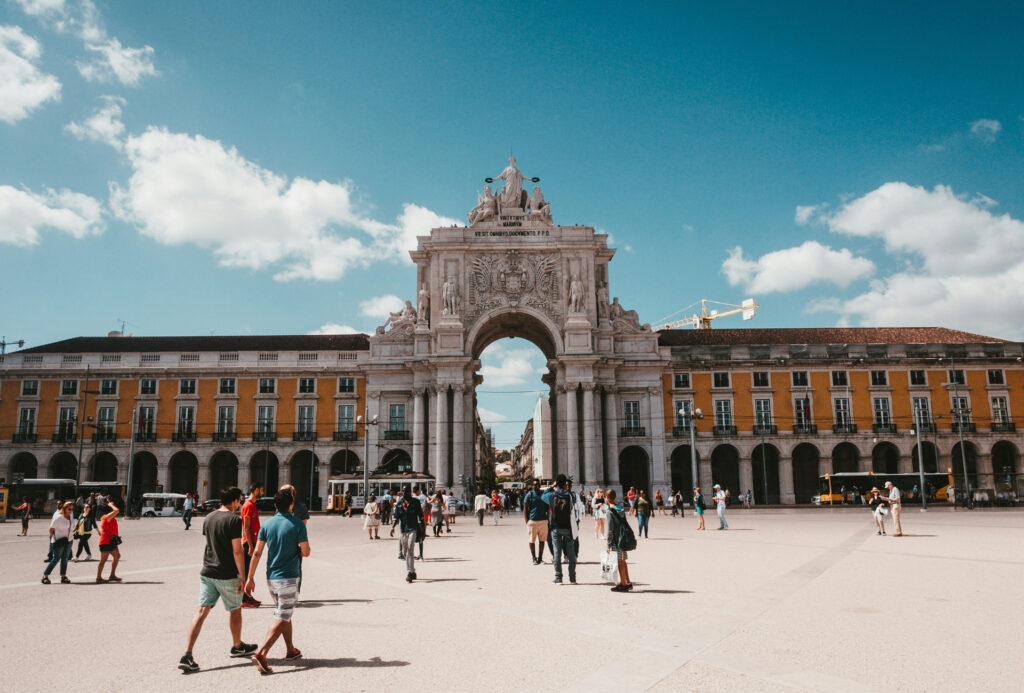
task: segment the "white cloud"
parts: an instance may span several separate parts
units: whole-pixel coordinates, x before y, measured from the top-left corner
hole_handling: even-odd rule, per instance
[[[970,134],[974,137],[986,143],[991,143],[995,141],[1002,128],[1001,124],[998,120],[990,119],[980,119],[970,123]]]
[[[861,197],[848,202],[826,220],[832,232],[881,239],[887,251],[903,261],[904,269],[873,282],[869,290],[849,299],[810,306],[818,310],[832,310],[845,320],[871,325],[940,325],[1014,339],[1024,338],[1024,305],[1019,298],[1024,294],[1024,221],[991,212],[995,202],[982,194],[970,199],[955,194],[949,187],[938,185],[932,190],[892,181]]]
[[[0,121],[12,124],[27,117],[32,111],[49,101],[60,101],[61,84],[55,76],[40,71],[36,65],[43,51],[38,41],[24,33],[20,27],[0,25]]]
[[[523,348],[509,349],[498,343],[494,343],[485,350],[481,356],[481,366],[480,373],[484,378],[484,386],[490,388],[529,384],[533,385],[539,383],[537,362],[543,363],[543,355],[537,350],[533,348]]]
[[[86,195],[65,190],[55,191],[48,188],[45,193],[40,194],[0,184],[0,243],[24,247],[38,244],[40,228],[52,228],[69,234],[79,239],[89,235],[98,235],[104,231],[102,206],[99,201]]]
[[[256,269],[276,267],[275,280],[338,280],[351,268],[381,261],[408,260],[407,251],[415,247],[415,236],[428,233],[431,227],[456,223],[417,205],[407,204],[394,225],[367,217],[353,202],[354,186],[349,180],[336,183],[298,178],[290,180],[258,166],[215,140],[151,127],[143,134],[126,138],[124,150],[133,171],[126,186],[112,185],[111,206],[118,217],[137,224],[143,234],[167,245],[192,244],[212,249],[222,266]]]
[[[359,334],[363,332],[347,325],[330,322],[322,325],[318,328],[306,333],[310,335],[336,335]]]
[[[99,43],[86,43],[86,49],[98,55],[91,61],[78,61],[76,65],[81,75],[88,81],[108,82],[116,80],[127,86],[137,86],[143,77],[159,74],[153,63],[154,49],[148,45],[140,48],[123,47],[118,39],[111,38]]]
[[[509,417],[503,414],[478,406],[477,410],[481,419],[481,423],[485,426],[509,421]]]
[[[815,283],[826,282],[834,284],[842,288],[854,281],[871,275],[876,267],[870,260],[856,257],[847,249],[836,251],[815,241],[808,241],[799,246],[770,252],[755,260],[749,260],[744,257],[742,248],[738,246],[729,251],[729,257],[723,262],[722,269],[731,285],[743,285],[749,293],[763,293],[795,291]]]
[[[24,13],[34,16],[40,16],[54,14],[62,15],[65,11],[65,0],[14,0]]]
[[[122,107],[125,103],[125,99],[114,96],[102,96],[103,105],[82,123],[72,122],[65,126],[65,130],[79,139],[88,140],[104,143],[119,150],[123,148],[122,137],[126,128],[120,119]]]
[[[812,218],[820,214],[829,205],[825,204],[818,204],[820,205],[797,206],[794,219],[797,224],[805,225],[811,222]]]
[[[360,303],[360,310],[362,314],[368,317],[377,318],[383,320],[389,317],[389,314],[400,311],[404,306],[404,301],[397,296],[391,294],[387,295],[373,297]]]

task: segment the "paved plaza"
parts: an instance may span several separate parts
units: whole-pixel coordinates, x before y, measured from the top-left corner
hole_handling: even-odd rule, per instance
[[[200,517],[188,533],[177,519],[122,520],[124,584],[94,585],[96,562],[71,565],[72,585],[40,585],[47,522],[33,521],[28,538],[19,538],[19,523],[0,524],[0,603],[5,627],[0,641],[6,690],[41,691],[79,684],[119,691],[165,690],[168,684],[194,691],[267,689],[396,690],[745,690],[1020,690],[1024,670],[1019,648],[1024,610],[1015,588],[1024,581],[1024,513],[1015,511],[950,512],[945,506],[924,514],[907,507],[903,538],[876,537],[868,511],[861,509],[732,510],[729,531],[715,531],[716,517],[708,514],[708,532],[696,532],[694,518],[653,517],[651,534],[630,557],[630,574],[637,587],[632,594],[615,594],[599,581],[598,543],[589,517],[581,539],[580,585],[552,585],[552,567],[531,565],[522,516],[478,526],[472,517],[460,517],[451,535],[426,540],[426,561],[417,565],[419,581],[407,585],[395,541],[368,541],[360,518],[314,517],[309,526],[312,556],[305,560],[301,603],[294,616],[295,641],[305,658],[285,663],[281,643],[270,653],[275,675],[263,678],[247,659],[228,659],[227,617],[219,605],[210,616],[194,652],[202,670],[185,676],[176,669],[195,604],[203,541]],[[272,609],[244,610],[243,641],[260,642],[272,616]],[[268,598],[261,578],[256,596]]]

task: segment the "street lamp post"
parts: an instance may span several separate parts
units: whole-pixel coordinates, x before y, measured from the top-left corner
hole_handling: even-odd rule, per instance
[[[967,458],[963,435],[963,414],[960,407],[960,399],[958,393],[958,379],[955,374],[955,365],[953,357],[950,357],[951,373],[954,389],[954,399],[956,403],[956,407],[951,413],[953,420],[957,427],[961,453],[966,495],[967,507],[973,510],[973,504],[967,467]]]
[[[765,429],[764,424],[761,427],[761,438],[762,442],[761,446],[762,454],[762,469],[764,492],[764,502],[766,506],[768,503],[768,488],[766,468],[766,452]]]
[[[92,391],[88,390],[90,374],[90,366],[87,365],[85,382],[83,389],[83,398],[82,407],[76,419],[80,441],[79,454],[76,469],[75,498],[79,498],[80,492],[81,470],[82,466],[84,450],[85,414],[87,404],[88,394],[99,394],[99,391]]]
[[[678,414],[686,420],[688,425],[690,438],[691,472],[691,477],[694,488],[700,486],[698,479],[698,468],[695,444],[695,425],[694,418],[702,420],[703,416],[701,409],[697,408],[691,413],[685,404],[680,409]]]
[[[362,494],[364,506],[368,498],[369,471],[368,470],[368,433],[370,425],[378,426],[378,417],[374,416],[372,421],[363,416],[357,416],[357,423],[364,423],[364,457],[362,462],[363,470],[363,485]]]
[[[313,511],[314,508],[314,473],[316,465],[315,447],[316,439],[316,433],[314,433],[311,446],[310,469],[309,492],[309,503],[308,508]]]
[[[921,498],[922,512],[927,511],[927,504],[925,488],[924,463],[923,456],[923,448],[921,440],[921,410],[918,406],[914,408],[915,432],[917,443],[919,474],[920,481],[919,490]]]

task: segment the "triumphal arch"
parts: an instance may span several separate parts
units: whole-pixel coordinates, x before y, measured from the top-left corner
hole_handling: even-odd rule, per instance
[[[665,486],[667,479],[661,374],[669,361],[658,349],[658,334],[612,297],[610,266],[615,250],[607,246],[607,236],[587,226],[564,226],[554,223],[551,207],[538,186],[527,192],[522,184],[540,181],[523,175],[512,158],[507,167],[480,192],[464,226],[433,228],[411,253],[417,276],[416,306],[411,299],[370,337],[370,357],[367,366],[367,415],[386,419],[390,404],[412,402],[412,429],[409,434],[413,470],[432,474],[440,485],[462,488],[471,473],[475,387],[481,384],[479,355],[489,344],[503,337],[523,337],[538,346],[546,356],[548,372],[542,379],[550,388],[554,469],[588,486],[619,482],[620,453],[626,447],[639,449],[649,483]],[[622,411],[625,400],[636,407],[638,411]],[[624,434],[630,436],[629,446],[619,441]]]

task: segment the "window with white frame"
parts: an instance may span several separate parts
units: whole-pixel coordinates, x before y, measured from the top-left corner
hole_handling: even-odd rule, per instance
[[[850,403],[850,398],[836,398],[832,401],[836,426],[849,426],[852,422]]]
[[[762,371],[758,372],[753,372],[753,387],[770,387],[770,374],[766,371]]]
[[[1005,425],[1010,423],[1007,399],[1005,396],[995,396],[991,398],[992,422],[998,425]]]
[[[969,403],[967,397],[952,397],[951,401],[954,423],[966,424],[971,422]]]
[[[298,392],[302,394],[311,394],[316,392],[316,380],[313,378],[299,378]]]
[[[274,394],[276,391],[276,380],[273,378],[260,378],[258,386],[259,392],[261,394]]]
[[[690,424],[689,419],[693,412],[692,405],[692,401],[688,400],[676,400],[674,409],[675,415],[675,426],[680,427],[686,427]]]
[[[157,379],[142,379],[140,382],[140,395],[157,395]]]
[[[315,427],[314,416],[314,406],[310,405],[303,405],[298,407],[298,421],[297,430],[301,433],[312,433]]]
[[[624,402],[625,424],[625,428],[636,429],[640,428],[640,401],[628,400]]]
[[[831,374],[832,385],[835,387],[847,387],[849,384],[848,379],[848,375],[846,371],[832,371]]]
[[[343,432],[350,432],[355,430],[354,425],[354,412],[355,408],[354,405],[338,405],[338,431]]]
[[[74,396],[78,394],[78,380],[63,380],[61,388],[61,396]]]
[[[97,427],[97,432],[108,436],[114,432],[115,422],[115,407],[106,406],[98,408]]]
[[[180,379],[179,384],[179,395],[192,395],[196,394],[196,379]]]
[[[21,435],[31,435],[35,433],[37,409],[33,407],[29,408],[22,408],[19,414],[18,433]]]
[[[964,385],[966,384],[964,371],[960,369],[953,370],[948,370],[948,382],[951,384]]]
[[[890,401],[888,398],[882,397],[873,399],[874,422],[877,425],[888,425],[892,424]]]
[[[118,381],[115,379],[102,379],[100,387],[100,393],[103,395],[117,395]]]
[[[395,431],[405,431],[405,404],[389,404],[389,419],[388,430]]]
[[[23,380],[21,391],[22,396],[37,396],[39,393],[39,380]]]
[[[914,386],[923,386],[927,385],[926,370],[910,370],[910,384]]]
[[[218,407],[217,430],[218,434],[230,434],[234,433],[235,407],[228,405],[223,405]]]
[[[987,372],[988,385],[1004,385],[1005,383],[1004,373],[1002,369],[989,369]]]
[[[340,377],[338,380],[338,392],[342,394],[355,393],[355,378],[351,377]]]
[[[807,371],[793,371],[791,375],[792,379],[792,385],[795,387],[805,387],[809,386],[809,376]]]
[[[888,382],[887,371],[883,370],[872,370],[870,373],[871,386],[887,386]]]
[[[259,405],[257,415],[257,431],[261,433],[272,433],[274,430],[275,407],[271,405]]]
[[[732,406],[731,400],[720,399],[714,401],[715,413],[715,425],[718,427],[729,427],[733,425]]]
[[[155,435],[155,407],[151,406],[143,406],[139,408],[139,416],[138,429],[140,433],[148,435]]]
[[[219,394],[224,395],[232,395],[236,393],[236,378],[221,378],[219,381]]]
[[[912,407],[914,414],[914,421],[925,424],[932,423],[931,414],[930,399],[927,397],[912,397]]]
[[[730,372],[713,372],[713,387],[718,388],[730,388]]]
[[[73,436],[76,430],[76,409],[73,407],[62,407],[59,409],[58,424],[58,434],[66,438]]]
[[[674,373],[673,384],[674,388],[679,389],[686,389],[690,388],[690,373],[678,373]]]
[[[195,407],[191,406],[182,406],[178,408],[177,427],[178,433],[188,435],[194,433],[195,429]]]
[[[771,399],[765,398],[754,400],[755,418],[755,426],[762,428],[766,428],[772,426],[772,403]]]
[[[794,400],[794,425],[798,427],[806,426],[812,424],[810,401],[808,397],[803,397]]]

